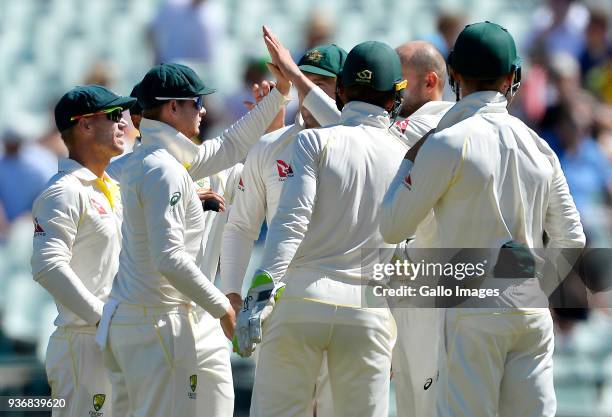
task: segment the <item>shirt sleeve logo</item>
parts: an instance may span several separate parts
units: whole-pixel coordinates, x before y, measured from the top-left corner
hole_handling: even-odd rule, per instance
[[[171,207],[175,206],[179,201],[181,197],[181,193],[177,191],[178,192],[173,193],[170,199],[169,203]]]
[[[277,160],[276,162],[280,181],[284,181],[287,177],[292,177],[294,174],[291,165],[282,160]]]
[[[34,220],[34,237],[37,237],[46,236],[46,233],[40,224],[37,218],[36,217],[32,220]]]

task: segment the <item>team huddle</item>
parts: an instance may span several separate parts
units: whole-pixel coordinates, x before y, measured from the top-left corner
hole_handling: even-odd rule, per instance
[[[256,369],[250,414],[257,417],[388,417],[390,378],[395,380],[397,411],[399,417],[456,416],[555,416],[556,404],[552,378],[553,328],[550,310],[500,302],[493,308],[399,308],[364,305],[363,286],[374,266],[408,258],[419,248],[502,248],[510,244],[533,248],[581,248],[586,243],[580,220],[557,157],[544,141],[506,109],[520,85],[521,65],[512,36],[498,24],[483,22],[464,27],[447,61],[429,42],[408,42],[395,50],[380,41],[363,42],[347,52],[335,44],[316,46],[295,63],[289,52],[265,26],[262,34],[273,61],[268,65],[277,80],[254,87],[257,105],[218,137],[195,144],[204,112],[203,97],[213,92],[190,67],[171,63],[154,66],[125,98],[97,85],[78,86],[66,93],[55,106],[55,122],[70,153],[34,205],[33,277],[55,297],[59,315],[47,349],[46,370],[53,397],[66,398],[66,409],[54,409],[53,416],[231,417],[235,406],[230,351],[255,358]],[[241,292],[251,253],[265,220],[268,231],[261,261],[244,298]],[[132,153],[123,155],[126,109],[140,134]],[[294,123],[284,127],[283,116],[291,87],[298,91],[299,109]],[[526,281],[505,280],[502,294],[516,294]],[[458,102],[441,101],[447,77]],[[212,284],[219,268],[219,286]]]

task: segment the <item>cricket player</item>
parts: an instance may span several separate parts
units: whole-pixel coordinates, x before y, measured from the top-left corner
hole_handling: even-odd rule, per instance
[[[137,101],[139,84],[136,84],[131,91],[130,96],[137,100],[129,110],[130,118],[135,129],[139,130],[143,110]],[[112,160],[107,169],[107,174],[112,178],[118,182],[123,166],[131,155],[131,152],[122,155],[119,157]],[[135,140],[133,147],[134,148],[140,145],[140,133]]]
[[[59,172],[50,181],[47,188],[36,200],[33,207],[34,228],[32,267],[33,276],[56,300],[58,315],[55,321],[56,329],[50,338],[47,350],[46,370],[53,397],[66,399],[66,409],[53,409],[53,417],[96,415],[111,417],[111,385],[104,367],[102,353],[94,342],[96,326],[101,317],[103,306],[110,292],[113,278],[118,270],[121,241],[121,224],[122,208],[117,184],[104,172],[111,158],[123,152],[123,135],[127,125],[121,113],[133,106],[136,99],[118,96],[104,87],[93,85],[75,87],[64,95],[55,106],[55,123],[69,151],[69,157],[59,161]]]
[[[438,371],[438,360],[437,347],[440,343],[439,332],[431,330],[440,326],[443,312],[436,309],[399,306],[393,310],[398,330],[398,337],[393,354],[393,372],[396,388],[397,416],[425,416],[435,414],[435,382]],[[422,41],[414,41],[403,44],[396,49],[401,61],[403,78],[409,82],[404,92],[400,114],[404,117],[394,125],[401,132],[408,146],[412,146],[427,133],[436,127],[440,119],[455,103],[441,101],[446,80],[446,64],[443,57],[432,44]],[[289,52],[274,35],[269,32],[268,48],[274,63],[293,84],[301,94],[306,96],[304,106],[312,110],[312,114],[328,123],[338,123],[339,116],[334,103],[330,104],[317,86],[301,73],[293,61]],[[401,259],[406,259],[411,248],[430,248],[436,232],[434,218],[432,212],[419,226],[407,247],[404,241],[397,253]],[[236,252],[230,252],[228,243],[228,257],[222,257],[222,262],[238,262]],[[238,272],[243,275],[247,265]],[[422,345],[428,345],[430,349],[423,349]],[[250,191],[245,187],[243,195]]]
[[[266,135],[258,142],[248,154],[243,171],[241,184],[223,236],[221,264],[221,280],[220,289],[230,298],[242,303],[241,290],[254,242],[258,238],[264,218],[270,225],[279,204],[282,187],[287,178],[294,175],[291,158],[292,145],[297,134],[303,130],[319,127],[318,123],[304,106],[304,97],[299,91],[300,101],[300,109],[293,124]],[[346,58],[346,52],[335,44],[317,46],[307,51],[299,61],[298,68],[310,81],[330,97],[335,96],[336,82]],[[321,417],[334,416],[330,395],[319,396],[317,398],[317,416]],[[320,394],[326,385],[328,391],[326,366],[323,366],[316,388]]]
[[[401,93],[404,86],[398,54],[387,45],[379,42],[366,42],[355,46],[347,56],[339,81],[338,94],[344,104],[340,124],[319,129],[308,129],[299,133],[293,143],[292,164],[293,176],[286,178],[277,209],[270,226],[263,255],[262,270],[256,276],[240,313],[236,331],[241,352],[249,352],[260,336],[261,317],[258,313],[263,303],[269,304],[282,277],[287,285],[268,319],[260,349],[254,387],[254,415],[271,417],[306,415],[323,358],[326,352],[335,416],[381,417],[388,415],[389,376],[395,333],[395,324],[388,308],[364,308],[362,301],[362,284],[370,264],[380,259],[378,250],[362,253],[364,248],[385,248],[389,261],[395,246],[385,244],[378,230],[380,220],[378,207],[401,161],[400,153],[408,149],[395,130],[390,128],[401,103]]]
[[[231,346],[225,336],[218,320],[201,307],[197,306],[194,313],[197,318],[197,324],[194,329],[198,364],[199,388],[197,417],[233,417],[234,403],[234,391],[230,359],[231,351]],[[204,214],[204,230],[198,265],[203,274],[213,282],[217,274],[221,249],[221,240],[228,215],[228,211],[234,200],[243,168],[242,164],[237,164],[230,168],[195,182],[196,191],[205,209]]]
[[[198,416],[233,416],[234,396],[230,357],[230,348],[218,321],[200,307],[196,305],[194,313],[198,319],[194,331],[198,361],[199,379],[202,394],[198,398]],[[225,210],[226,200],[230,205],[242,171],[242,163],[205,178],[195,181],[196,191],[204,209],[204,230],[198,265],[203,274],[214,281],[219,259],[221,237],[227,217]],[[128,153],[112,161],[107,171],[112,178],[119,178],[122,169],[132,155]],[[130,116],[135,127],[139,130],[143,110],[137,102],[130,110]],[[139,83],[133,89],[130,95],[137,98]],[[121,390],[115,389],[115,402],[123,400],[123,398],[116,399]],[[135,142],[134,147],[140,146],[140,135]],[[197,139],[191,138],[196,143]]]
[[[381,230],[384,239],[391,243],[399,242],[413,234],[421,221],[433,208],[437,229],[438,248],[499,248],[511,241],[532,248],[542,248],[544,232],[548,235],[550,248],[582,248],[586,242],[578,214],[557,157],[545,142],[519,120],[509,115],[507,110],[508,98],[516,94],[520,81],[520,62],[512,36],[501,26],[486,21],[466,26],[459,36],[449,58],[451,82],[460,100],[441,120],[434,134],[421,141],[408,151],[400,169],[384,200]],[[553,323],[548,309],[528,308],[512,303],[514,295],[521,293],[525,280],[507,280],[507,287],[496,300],[499,309],[455,308],[445,310],[444,361],[438,388],[437,412],[439,416],[555,416],[556,406],[552,375]]]
[[[196,303],[215,318],[219,318],[225,337],[232,337],[235,313],[228,300],[199,269],[204,232],[203,211],[192,178],[205,178],[233,165],[243,158],[287,101],[289,83],[279,80],[277,87],[253,110],[217,138],[205,141],[200,147],[189,140],[198,134],[200,121],[205,112],[201,96],[215,92],[206,86],[193,70],[180,64],[160,64],[149,71],[141,82],[138,100],[144,110],[141,124],[142,144],[136,148],[124,166],[120,178],[124,208],[123,243],[119,270],[97,334],[99,344],[105,347],[105,364],[112,374],[126,386],[131,414],[151,416],[196,416],[198,400],[202,387],[196,329],[200,318],[191,304]]]
[[[420,417],[435,416],[435,410],[438,369],[438,347],[441,343],[440,332],[435,330],[442,325],[443,313],[442,309],[410,307],[397,303],[392,310],[397,326],[398,334],[392,360],[394,380],[396,385],[396,408],[398,417]],[[403,77],[408,81],[400,114],[404,118],[395,124],[402,132],[412,146],[423,136],[436,127],[443,115],[455,104],[442,100],[446,79],[446,62],[438,50],[430,42],[420,41],[411,41],[396,48],[402,64]],[[437,232],[434,215],[431,211],[417,228],[415,235],[410,237],[407,248],[404,244],[400,250],[408,252],[413,248],[428,248],[436,245],[433,241]],[[411,254],[407,253],[400,258],[409,258]]]

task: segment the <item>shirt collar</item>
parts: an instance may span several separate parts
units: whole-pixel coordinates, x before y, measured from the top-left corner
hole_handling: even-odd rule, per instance
[[[476,114],[507,113],[507,101],[504,95],[496,91],[480,91],[468,95],[456,103],[442,118],[436,130],[438,131],[451,126]]]
[[[391,124],[389,113],[379,106],[359,101],[351,101],[344,106],[341,112],[341,123],[344,125],[356,125],[363,124],[378,127],[390,128]]]
[[[61,158],[58,162],[58,170],[61,174],[61,172],[69,173],[84,181],[94,181],[99,178],[91,171],[87,168],[83,166],[78,162],[73,159],[67,158]]]
[[[422,105],[422,106],[409,116],[410,117],[426,115],[437,115],[442,114],[449,110],[449,109],[455,105],[455,103],[446,101],[429,101]]]
[[[170,153],[177,161],[185,166],[188,167],[198,154],[199,147],[183,134],[167,124],[159,121],[143,118],[140,125],[141,139],[141,144],[156,147],[164,149]]]

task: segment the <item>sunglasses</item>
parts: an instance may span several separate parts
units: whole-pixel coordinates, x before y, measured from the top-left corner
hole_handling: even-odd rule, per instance
[[[197,110],[201,110],[204,107],[203,102],[202,96],[198,96],[198,97],[181,98],[171,97],[155,97],[156,100],[164,100],[162,101],[169,100],[180,100],[184,101],[185,100],[194,101],[194,104],[197,109]]]
[[[121,122],[123,109],[122,107],[113,107],[106,109],[100,111],[71,117],[69,121],[75,121],[84,118],[100,114],[105,114],[108,119],[116,123]]]

